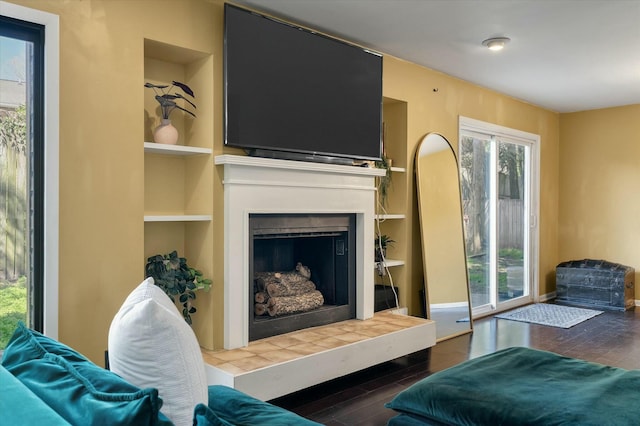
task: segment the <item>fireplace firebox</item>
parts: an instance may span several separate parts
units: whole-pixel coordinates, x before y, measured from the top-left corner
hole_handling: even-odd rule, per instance
[[[249,221],[249,310],[249,337],[250,341],[315,326],[356,318],[355,214],[249,214]]]

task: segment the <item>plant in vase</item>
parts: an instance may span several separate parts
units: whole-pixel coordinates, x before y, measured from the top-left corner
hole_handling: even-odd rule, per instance
[[[149,257],[145,269],[146,277],[152,277],[156,285],[162,289],[174,302],[177,295],[179,302],[183,305],[182,313],[186,322],[191,325],[192,321],[191,314],[196,313],[196,308],[191,305],[192,300],[196,299],[196,290],[202,289],[206,291],[210,289],[212,282],[210,279],[204,278],[202,272],[189,266],[186,258],[178,256],[175,250],[168,254],[160,255],[160,254]]]
[[[391,169],[392,161],[383,153],[380,160],[375,162],[375,166],[378,168],[385,169],[386,174],[377,178],[377,187],[380,199],[380,204],[383,209],[386,207],[386,203],[388,194],[388,190],[391,184],[392,176],[392,171]]]
[[[386,251],[387,247],[392,247],[396,240],[391,239],[388,235],[382,234],[377,234],[374,242],[375,248],[375,262],[382,262],[386,257]]]
[[[153,89],[156,99],[160,105],[162,113],[162,117],[161,124],[154,129],[154,140],[156,143],[169,144],[173,144],[177,143],[178,137],[177,129],[171,124],[170,115],[176,108],[189,114],[195,118],[195,114],[186,108],[177,104],[176,100],[182,100],[190,105],[195,109],[196,105],[181,93],[177,91],[170,93],[174,88],[180,89],[185,94],[192,98],[196,98],[193,92],[189,85],[173,80],[171,85],[159,85],[146,82],[144,87]]]

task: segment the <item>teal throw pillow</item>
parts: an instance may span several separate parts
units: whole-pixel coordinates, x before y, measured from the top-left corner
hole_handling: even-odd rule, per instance
[[[36,395],[66,420],[72,424],[93,425],[155,425],[161,423],[158,416],[161,403],[156,389],[140,389],[128,383],[117,375],[94,364],[88,359],[71,348],[30,329],[21,323],[7,345],[1,364]]]

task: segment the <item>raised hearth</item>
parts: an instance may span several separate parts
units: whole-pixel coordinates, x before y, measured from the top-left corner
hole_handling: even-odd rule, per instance
[[[350,320],[288,333],[251,342],[247,347],[233,350],[203,351],[209,383],[223,384],[240,390],[262,400],[268,400],[284,395],[433,346],[435,342],[435,321],[383,311],[366,320]]]

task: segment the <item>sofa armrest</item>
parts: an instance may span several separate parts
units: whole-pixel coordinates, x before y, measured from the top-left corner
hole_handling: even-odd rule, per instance
[[[2,413],[3,424],[18,425],[71,425],[40,399],[29,389],[6,369],[0,365],[0,413]]]

